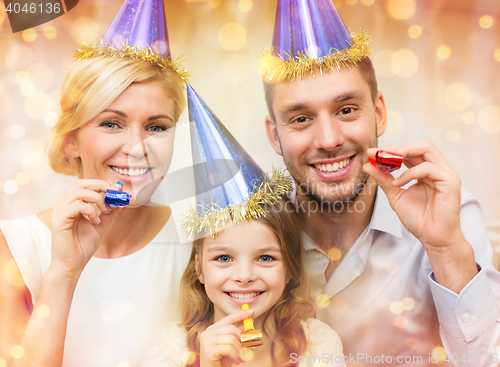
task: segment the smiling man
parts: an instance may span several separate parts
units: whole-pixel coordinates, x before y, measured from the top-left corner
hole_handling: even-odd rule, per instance
[[[263,79],[269,113],[265,122],[267,136],[275,151],[282,156],[296,184],[296,202],[299,212],[308,271],[313,291],[312,300],[317,304],[316,315],[335,329],[341,337],[349,366],[372,366],[382,363],[423,367],[437,363],[436,347],[443,344],[448,354],[447,360],[454,366],[488,366],[499,365],[494,347],[500,343],[500,274],[492,267],[492,252],[478,202],[462,188],[459,177],[430,141],[381,148],[403,156],[407,170],[397,179],[368,163],[368,158],[374,158],[378,145],[377,140],[385,131],[387,124],[386,108],[383,96],[378,90],[373,67],[369,58],[369,39],[362,31],[351,37],[330,1],[279,0],[272,51],[261,55],[258,67]],[[414,180],[418,182],[405,189],[401,188]]]

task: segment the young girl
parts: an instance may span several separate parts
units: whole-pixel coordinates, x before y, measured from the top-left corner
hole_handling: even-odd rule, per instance
[[[287,199],[277,204],[263,206],[267,216],[228,227],[215,237],[205,237],[194,242],[190,259],[181,281],[180,300],[182,323],[170,323],[166,325],[144,355],[141,367],[163,366],[167,367],[186,366],[207,367],[240,365],[265,367],[290,366],[344,366],[341,341],[335,331],[319,320],[307,317],[311,312],[312,307],[306,300],[309,289],[303,262],[301,235],[293,204]],[[243,319],[253,317],[255,329],[262,329],[264,345],[248,349],[241,347],[240,337]],[[250,306],[250,311],[242,311],[242,303]]]

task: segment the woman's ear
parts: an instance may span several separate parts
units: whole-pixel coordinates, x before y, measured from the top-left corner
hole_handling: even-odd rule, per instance
[[[200,282],[200,283],[204,284],[204,277],[199,260],[198,254],[196,254],[195,257],[195,265],[196,273]]]
[[[74,158],[80,158],[78,143],[77,139],[76,134],[72,133],[66,136],[63,143],[63,148],[66,153],[70,156]]]

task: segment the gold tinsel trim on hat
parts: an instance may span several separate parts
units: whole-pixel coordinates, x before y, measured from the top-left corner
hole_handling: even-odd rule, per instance
[[[160,67],[173,69],[181,78],[187,84],[189,74],[181,65],[181,57],[174,59],[167,58],[154,51],[149,45],[145,48],[141,48],[122,43],[122,48],[115,48],[110,42],[101,41],[99,45],[92,46],[82,43],[74,54],[75,59],[78,60],[101,56],[105,56],[117,58],[126,58],[143,62],[159,65]]]
[[[275,204],[281,201],[284,195],[289,195],[293,190],[293,184],[290,178],[283,171],[273,168],[271,175],[264,174],[264,179],[259,185],[255,185],[246,202],[234,205],[230,204],[225,209],[215,204],[204,207],[206,214],[202,216],[196,209],[190,208],[181,222],[181,226],[184,232],[190,237],[206,231],[213,237],[214,237],[229,224],[235,224],[265,216],[267,215],[261,205],[266,204]]]
[[[355,64],[365,57],[370,55],[370,51],[371,37],[365,31],[361,30],[351,36],[353,43],[349,48],[343,50],[331,49],[329,54],[317,59],[311,58],[308,52],[304,53],[299,52],[296,56],[287,53],[287,60],[273,54],[273,50],[263,50],[258,57],[259,61],[256,68],[263,79],[268,82],[286,82],[303,79],[307,72],[313,73],[313,68],[318,67],[321,73],[324,70],[328,72],[335,70],[339,71],[343,68]]]

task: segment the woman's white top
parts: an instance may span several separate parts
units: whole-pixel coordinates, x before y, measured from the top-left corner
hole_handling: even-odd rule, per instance
[[[163,228],[150,243],[135,253],[120,258],[106,259],[93,257],[83,271],[76,288],[69,316],[64,352],[63,367],[135,367],[139,365],[140,355],[162,325],[169,321],[179,320],[177,305],[179,283],[191,252],[191,243],[181,244],[179,240],[172,215]],[[48,270],[51,260],[51,232],[35,214],[21,219],[0,221],[0,229],[5,236],[10,250],[21,271],[24,280],[30,292],[35,306],[40,287],[42,275]]]

